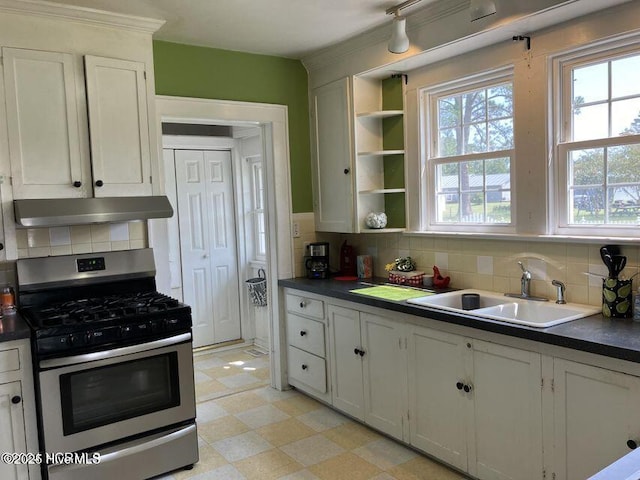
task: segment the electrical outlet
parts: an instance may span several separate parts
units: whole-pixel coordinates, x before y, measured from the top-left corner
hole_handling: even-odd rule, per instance
[[[295,238],[299,238],[300,236],[300,227],[299,222],[294,222],[293,225],[293,237]]]

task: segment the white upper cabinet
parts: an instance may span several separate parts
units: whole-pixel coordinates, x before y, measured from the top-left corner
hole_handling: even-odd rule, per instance
[[[82,56],[65,53],[13,48],[3,48],[7,127],[9,137],[10,167],[14,199],[37,198],[59,198],[151,195],[151,151],[145,70],[145,63],[85,55],[85,77],[80,67]]]
[[[354,215],[353,178],[352,105],[349,78],[344,78],[312,90],[312,132],[313,152],[312,175],[314,190],[314,210],[316,231],[323,231],[349,233],[354,231],[353,221]]]
[[[85,60],[85,68],[88,104],[93,179],[95,197],[113,196],[151,195],[151,165],[144,63],[86,55]]]
[[[79,113],[85,105],[78,105],[73,58],[71,54],[11,48],[3,48],[4,78],[12,182],[15,198],[43,198],[80,197],[88,195],[85,185],[90,181],[89,170],[83,162],[80,139]]]

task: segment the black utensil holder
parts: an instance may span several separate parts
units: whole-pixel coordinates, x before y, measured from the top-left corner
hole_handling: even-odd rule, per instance
[[[616,318],[631,318],[633,313],[632,291],[632,280],[621,280],[617,278],[605,278],[603,282],[602,307],[602,312],[605,317]]]

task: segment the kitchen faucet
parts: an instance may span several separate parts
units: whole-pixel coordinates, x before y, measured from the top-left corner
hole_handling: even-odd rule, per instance
[[[556,287],[557,289],[557,298],[556,303],[559,304],[566,304],[566,302],[564,298],[565,290],[565,284],[562,282],[558,280],[552,280],[552,285]]]
[[[517,262],[520,267],[522,271],[521,282],[521,291],[519,294],[513,293],[505,293],[505,297],[506,296],[514,298],[519,298],[538,301],[548,301],[548,299],[542,297],[530,296],[530,283],[532,279],[532,275],[530,271],[526,269],[521,261]]]

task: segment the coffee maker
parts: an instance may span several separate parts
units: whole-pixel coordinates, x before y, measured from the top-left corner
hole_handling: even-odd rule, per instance
[[[305,266],[307,274],[307,278],[312,279],[325,279],[329,277],[329,242],[315,242],[307,245],[307,251],[308,255],[305,258]]]

